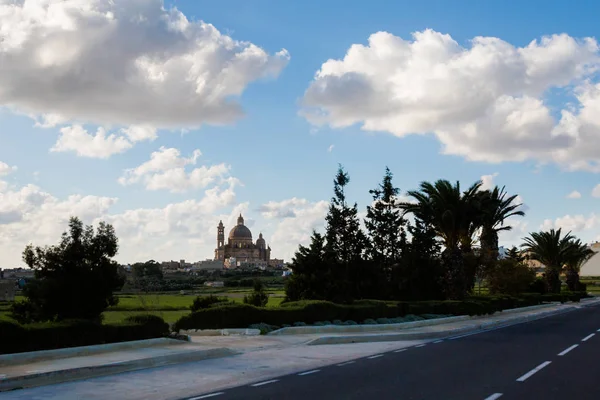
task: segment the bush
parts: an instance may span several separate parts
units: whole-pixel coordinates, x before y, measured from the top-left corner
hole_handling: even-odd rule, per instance
[[[528,290],[535,279],[535,272],[526,265],[516,260],[510,259],[503,259],[497,261],[489,270],[487,274],[487,282],[490,293],[494,294],[498,293],[511,294],[515,294],[524,292]]]
[[[528,292],[540,294],[544,294],[547,292],[547,288],[545,280],[541,277],[536,277],[532,283],[529,286],[527,290]]]
[[[260,330],[261,335],[263,335],[275,330],[279,329],[279,327],[277,326],[271,325],[264,323],[260,323],[256,324],[249,325],[249,329],[256,329]]]
[[[134,325],[140,325],[144,327],[148,334],[154,337],[156,335],[162,336],[166,336],[170,333],[170,329],[169,324],[164,321],[161,317],[155,315],[149,314],[138,315],[130,316],[125,319],[125,323],[128,323]]]
[[[197,296],[194,300],[192,305],[190,306],[190,310],[193,312],[203,309],[209,308],[214,305],[217,304],[229,303],[231,301],[226,297],[219,297],[212,295],[206,296]]]
[[[139,340],[168,336],[169,326],[161,318],[153,315],[142,315],[128,318],[125,322],[118,324],[105,325],[87,320],[66,320],[56,323],[39,323],[23,325],[4,321],[0,321],[0,353],[4,354],[82,346]]]
[[[261,280],[255,280],[253,285],[254,289],[250,295],[244,296],[243,303],[253,305],[257,307],[265,307],[268,302],[268,294],[264,290],[264,285]]]
[[[223,305],[201,310],[182,317],[175,323],[174,330],[189,329],[210,329],[247,327],[252,324],[263,323],[277,326],[292,325],[300,321],[310,325],[332,325],[342,325],[344,321],[363,321],[363,323],[395,323],[421,320],[432,317],[464,315],[484,315],[507,309],[540,304],[542,300],[549,301],[558,297],[545,297],[534,292],[516,297],[504,295],[498,296],[475,296],[462,301],[431,301],[409,302],[358,301],[351,304],[339,304],[319,300],[288,302],[279,307],[261,308],[246,304]],[[557,298],[567,301],[577,301],[584,295],[580,292],[564,293]]]
[[[268,301],[268,294],[264,292],[254,292],[248,295],[245,295],[243,300],[244,304],[248,304],[253,305],[257,307],[264,307],[267,305]]]

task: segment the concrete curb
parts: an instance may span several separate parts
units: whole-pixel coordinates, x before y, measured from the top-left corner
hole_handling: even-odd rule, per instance
[[[74,347],[59,349],[35,351],[31,352],[15,353],[0,355],[0,366],[25,364],[42,360],[50,360],[97,354],[116,351],[158,346],[168,346],[185,344],[185,341],[167,338],[157,338],[153,339],[141,340],[96,345]]]
[[[473,317],[467,316],[456,316],[454,317],[447,317],[416,321],[391,324],[377,324],[355,325],[336,325],[314,326],[306,326],[282,328],[268,333],[268,335],[287,335],[310,334],[326,333],[365,332],[395,330],[410,329],[420,327],[444,324],[453,322],[457,322],[471,319]]]
[[[308,341],[306,345],[344,344],[353,343],[361,343],[391,341],[419,340],[428,339],[436,339],[471,333],[471,332],[484,331],[492,329],[531,321],[575,310],[577,306],[569,306],[556,310],[546,311],[530,315],[517,317],[509,319],[488,322],[478,323],[459,328],[449,330],[433,332],[407,332],[359,335],[329,336],[325,336]]]
[[[190,351],[191,350],[181,351],[176,353],[153,357],[133,360],[128,360],[101,365],[80,367],[53,371],[34,373],[27,375],[3,378],[0,377],[0,392],[22,388],[41,386],[108,375],[175,364],[197,361],[214,358],[220,358],[235,355],[239,353],[227,348],[215,348]]]
[[[191,336],[226,336],[235,335],[252,336],[256,336],[260,335],[260,329],[245,329],[223,329],[185,330],[181,330],[180,334]]]
[[[556,306],[559,303],[545,303],[545,304],[516,308],[503,310],[500,312],[502,315],[515,313],[540,309]]]

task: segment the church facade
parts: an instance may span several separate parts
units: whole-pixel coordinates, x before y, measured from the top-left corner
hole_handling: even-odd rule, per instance
[[[265,265],[269,264],[271,252],[271,248],[267,244],[261,232],[258,239],[254,243],[250,229],[244,225],[244,220],[241,213],[237,221],[237,225],[230,230],[226,243],[225,238],[225,227],[221,220],[217,228],[217,245],[215,252],[214,259],[219,260],[224,262],[230,258],[235,259],[236,263],[244,263]]]

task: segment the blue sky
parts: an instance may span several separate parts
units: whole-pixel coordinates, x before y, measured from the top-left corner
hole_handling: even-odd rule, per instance
[[[529,209],[502,244],[517,244],[528,231],[563,226],[590,242],[600,236],[596,215],[600,199],[591,195],[599,181],[597,169],[576,164],[581,158],[594,163],[593,142],[600,133],[592,116],[597,99],[590,88],[585,105],[576,94],[597,83],[598,49],[583,40],[598,36],[596,19],[600,6],[595,2],[557,3],[551,7],[543,1],[326,1],[170,1],[161,9],[161,1],[133,1],[130,6],[112,9],[101,1],[78,1],[64,14],[58,0],[53,9],[39,8],[47,16],[30,25],[60,35],[54,43],[36,35],[33,29],[10,33],[0,67],[0,181],[0,268],[19,265],[21,248],[29,241],[39,244],[56,242],[69,214],[79,213],[88,223],[103,219],[113,223],[121,240],[120,261],[129,262],[147,258],[196,260],[212,257],[215,226],[221,218],[229,228],[238,212],[243,212],[255,236],[262,230],[276,257],[289,258],[314,227],[319,230],[337,164],[342,163],[352,178],[347,194],[364,210],[370,199],[368,191],[379,182],[387,164],[402,191],[415,189],[421,181],[443,178],[468,185],[485,175],[494,175],[493,182],[520,196]],[[397,77],[392,84],[354,59],[340,67],[351,73],[340,83],[329,75],[315,80],[315,75],[328,60],[342,60],[353,44],[368,45],[369,36],[383,30],[408,44],[433,42],[448,34],[464,54],[472,51],[474,37],[498,38],[515,52],[537,39],[540,52],[511,66],[500,65],[490,77],[478,69],[479,58],[472,54],[462,62],[463,80],[439,77],[434,86],[414,69],[403,69],[383,56],[372,62],[373,70],[384,70]],[[159,70],[169,72],[173,80],[160,99],[141,94],[149,87],[135,86],[129,69],[113,67],[132,65],[145,57],[161,59],[142,79]],[[221,174],[199,171],[207,182],[179,186],[165,165],[135,170],[161,149],[179,151],[179,161],[170,159],[189,174],[196,168],[222,165]],[[205,49],[216,45],[229,62],[250,43],[264,52],[251,55],[256,64],[236,66],[235,77],[223,83],[217,72],[225,65],[218,55],[204,61]],[[563,110],[570,110],[578,121],[568,146],[552,140],[551,127],[537,112],[543,107],[558,125]],[[176,58],[185,55],[210,72],[200,76],[213,91],[206,95],[184,89],[177,75],[193,68]],[[507,120],[494,115],[506,98],[539,100],[535,106],[511,105],[525,123],[513,130],[500,128]],[[442,47],[418,54],[413,46],[411,60],[432,75],[445,68],[437,53]],[[229,47],[223,38],[216,42],[197,33],[201,21],[212,25],[223,35],[244,43]],[[176,37],[157,21],[178,21],[177,11],[186,16],[185,35]],[[94,137],[99,127],[122,139],[119,152]],[[80,21],[110,14],[97,30],[73,23],[69,16],[82,15]],[[157,131],[137,140],[121,130],[144,124]],[[32,9],[17,7],[0,19],[8,27]],[[542,36],[564,34],[573,42],[556,39],[554,51],[541,44]],[[417,120],[416,114],[429,112],[424,103],[439,104],[439,113]],[[322,123],[304,113],[308,105],[327,115]],[[477,141],[461,136],[475,120]],[[39,65],[9,64],[34,54]],[[244,115],[230,116],[229,102],[239,103]],[[58,119],[36,127],[44,114],[58,115]],[[428,29],[435,33],[419,40],[411,35]],[[60,132],[78,126],[86,131],[77,135]],[[469,92],[481,92],[484,100],[471,100]],[[406,100],[416,92],[422,97],[415,104]],[[573,190],[581,193],[579,200],[566,198]],[[486,47],[491,54],[501,48],[495,43]],[[441,154],[444,146],[452,146],[451,154]],[[214,94],[226,87],[227,97]],[[169,62],[182,62],[176,71]],[[188,101],[194,106],[181,114]],[[136,16],[146,23],[132,23]],[[126,175],[129,183],[118,183]]]

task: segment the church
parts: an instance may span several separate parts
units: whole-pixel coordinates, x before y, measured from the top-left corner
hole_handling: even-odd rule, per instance
[[[261,232],[255,244],[253,241],[251,230],[244,225],[244,220],[241,213],[237,220],[237,225],[230,230],[227,243],[225,243],[225,227],[221,220],[217,228],[217,247],[215,250],[215,260],[220,260],[224,262],[231,258],[237,263],[245,263],[263,265],[268,265],[270,262],[271,249],[266,243]]]

